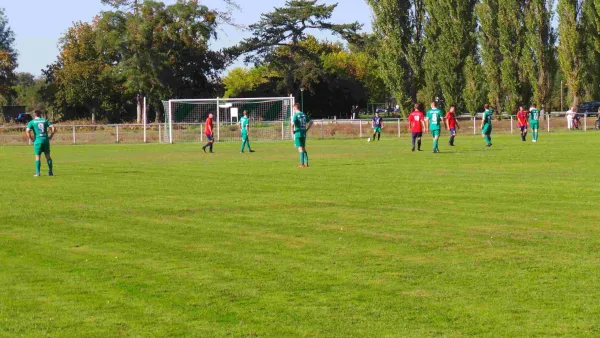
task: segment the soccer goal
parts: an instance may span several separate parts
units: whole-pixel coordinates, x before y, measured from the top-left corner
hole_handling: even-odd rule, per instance
[[[291,138],[289,130],[294,102],[294,97],[243,98],[187,99],[174,99],[163,102],[165,110],[165,129],[163,141],[167,143],[204,141],[204,135],[205,121],[212,112],[213,116],[215,140],[220,142],[237,141],[241,140],[241,132],[238,126],[239,119],[243,116],[243,112],[247,110],[250,121],[250,136],[253,141],[269,141],[286,140]]]

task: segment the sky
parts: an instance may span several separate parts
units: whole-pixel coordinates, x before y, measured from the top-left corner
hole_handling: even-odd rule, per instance
[[[16,35],[16,48],[19,54],[17,71],[41,75],[41,70],[56,60],[58,53],[57,43],[60,38],[74,22],[83,21],[89,22],[101,11],[111,9],[101,5],[101,0],[0,0],[0,7],[5,9],[5,14],[8,18],[9,25]],[[345,23],[357,21],[363,25],[363,31],[371,32],[371,12],[365,0],[322,0],[318,3],[338,4],[331,21],[335,23]],[[234,13],[235,23],[243,25],[249,25],[259,20],[261,14],[270,11],[275,7],[281,7],[285,4],[285,0],[236,0],[242,9]],[[251,33],[229,26],[222,26],[218,34],[218,41],[211,41],[211,48],[218,49],[233,46],[244,38],[249,37]],[[223,8],[223,0],[200,0],[199,2],[206,5],[210,8]],[[337,40],[327,33],[320,32],[312,32],[321,39]],[[244,65],[240,59],[234,66]],[[168,4],[176,0],[163,0]]]

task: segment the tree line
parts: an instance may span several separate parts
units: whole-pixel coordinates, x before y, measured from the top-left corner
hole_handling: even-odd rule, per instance
[[[100,0],[113,8],[98,14],[91,22],[76,22],[60,39],[57,60],[46,67],[40,77],[15,72],[17,56],[7,14],[0,10],[0,105],[26,105],[28,110],[40,108],[52,113],[55,119],[96,118],[112,121],[141,120],[141,97],[148,97],[154,120],[162,119],[162,99],[187,98],[282,96],[304,96],[307,111],[316,117],[342,115],[356,105],[364,107],[370,102],[399,105],[402,113],[407,114],[415,103],[425,103],[435,99],[446,105],[455,105],[459,112],[472,114],[480,110],[484,103],[491,103],[498,111],[515,112],[519,106],[534,103],[547,110],[559,110],[564,93],[564,107],[600,97],[600,0],[365,0],[372,10],[373,33],[364,33],[357,22],[338,24],[330,21],[337,5],[327,5],[318,0],[287,0],[285,5],[263,14],[258,22],[246,28],[253,34],[235,46],[221,50],[213,50],[210,43],[218,38],[222,25],[235,25],[232,19],[237,4],[227,0],[225,10],[212,9],[195,1],[179,0],[170,5],[154,0]],[[338,37],[339,42],[318,39],[312,33],[317,31],[327,31]],[[245,60],[246,67],[230,68],[239,59]]]

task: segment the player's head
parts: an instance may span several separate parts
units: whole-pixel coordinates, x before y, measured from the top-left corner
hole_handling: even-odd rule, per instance
[[[487,104],[484,104],[484,109],[487,110],[489,109],[489,104],[485,103]]]
[[[42,112],[39,110],[35,110],[33,114],[34,114],[34,116],[38,118],[42,116]]]
[[[519,109],[520,112],[524,111],[524,107],[522,106],[520,106]]]
[[[295,111],[300,111],[300,104],[296,103],[295,102],[294,107],[293,105]]]
[[[244,116],[248,116],[248,112],[246,109],[243,113]]]
[[[532,108],[536,108],[536,104],[534,103],[532,103],[531,106]]]
[[[419,110],[419,104],[415,104],[414,106],[414,110]]]
[[[208,114],[209,118],[213,118],[214,114],[213,116],[213,113],[209,113],[209,116]]]
[[[379,117],[379,112],[376,112],[375,115],[377,117]]]
[[[455,105],[450,105],[450,110],[448,111],[452,112],[455,112]]]
[[[436,108],[437,107],[437,103],[434,101],[432,101],[430,105],[431,108]]]

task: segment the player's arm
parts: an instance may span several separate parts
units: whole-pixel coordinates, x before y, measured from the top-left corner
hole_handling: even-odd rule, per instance
[[[48,128],[50,132],[49,139],[51,140],[54,136],[56,132],[56,127],[55,129],[54,125],[50,124]]]
[[[34,141],[34,137],[32,131],[32,129],[28,126],[25,133],[28,139],[32,141]]]
[[[427,117],[425,117],[424,121],[424,125],[425,129],[424,127],[425,132],[428,132],[429,130],[429,118]]]
[[[311,119],[307,125],[306,129],[307,133],[311,128],[313,124],[313,122]]]

